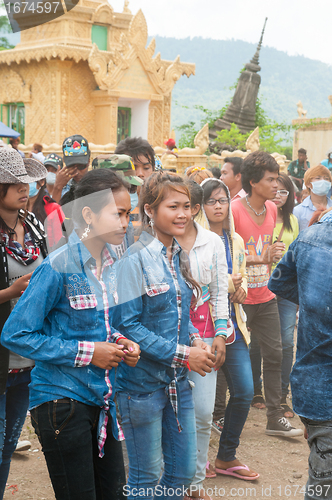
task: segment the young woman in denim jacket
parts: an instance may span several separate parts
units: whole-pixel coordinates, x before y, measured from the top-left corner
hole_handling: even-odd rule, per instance
[[[0,333],[5,322],[20,299],[21,295],[28,285],[32,273],[47,255],[43,227],[30,212],[26,211],[29,192],[29,183],[46,177],[47,171],[38,161],[31,159],[23,159],[16,150],[0,147]],[[34,364],[32,360],[18,355],[0,345],[0,498],[3,498],[10,467],[11,457],[17,445],[26,416],[29,402],[29,386],[31,370]]]
[[[2,344],[16,352],[35,360],[36,365],[32,372],[30,390],[30,405],[32,422],[42,446],[55,494],[57,499],[68,500],[122,499],[125,480],[121,444],[118,440],[118,430],[113,395],[115,369],[122,360],[130,366],[135,366],[139,355],[139,347],[119,334],[112,326],[112,307],[117,303],[117,283],[113,263],[115,259],[109,244],[120,244],[125,234],[129,219],[130,199],[127,183],[111,171],[103,169],[89,172],[76,187],[73,215],[77,228],[70,236],[67,244],[51,254],[39,267],[33,275],[29,285],[3,329]]]
[[[204,377],[192,371],[188,376],[194,383],[193,394],[195,406],[197,441],[197,462],[196,473],[190,489],[190,495],[194,498],[198,496],[209,500],[209,496],[205,494],[203,483],[205,479],[212,420],[215,401],[217,372],[224,362],[226,353],[227,323],[229,313],[228,306],[228,270],[226,260],[225,248],[219,236],[198,224],[193,220],[202,213],[203,191],[202,187],[195,181],[189,179],[185,181],[189,189],[191,197],[191,210],[192,216],[186,226],[185,234],[178,238],[179,243],[189,256],[192,275],[202,288],[202,295],[197,304],[195,310],[191,309],[190,316],[193,324],[199,331],[201,337],[211,348],[212,353],[216,354],[216,363],[214,369]]]
[[[152,174],[144,183],[140,196],[140,209],[143,231],[138,241],[129,248],[119,264],[119,305],[115,320],[122,333],[139,344],[141,349],[141,357],[135,370],[122,364],[117,371],[116,390],[129,459],[129,475],[126,493],[129,499],[136,499],[138,494],[143,499],[161,498],[183,499],[184,490],[190,485],[196,471],[196,438],[194,406],[191,387],[188,380],[188,368],[203,375],[214,367],[215,359],[210,349],[197,334],[190,321],[190,306],[194,288],[199,292],[199,287],[190,274],[188,260],[175,238],[184,234],[186,224],[191,217],[190,196],[188,189],[179,176],[162,172]],[[164,460],[164,471],[159,483],[162,463],[162,456]]]
[[[247,283],[245,263],[245,253],[243,240],[234,230],[230,201],[229,189],[220,179],[207,179],[201,183],[204,194],[204,209],[212,231],[219,235],[225,247],[228,270],[229,313],[230,319],[225,362],[222,366],[228,385],[230,393],[230,398],[226,408],[224,426],[221,434],[218,453],[215,464],[215,469],[217,473],[236,477],[245,480],[256,480],[260,475],[253,471],[247,466],[242,464],[236,457],[236,450],[239,444],[239,439],[248,414],[253,394],[252,372],[248,346],[249,337],[245,322],[246,318],[242,306],[247,294]]]

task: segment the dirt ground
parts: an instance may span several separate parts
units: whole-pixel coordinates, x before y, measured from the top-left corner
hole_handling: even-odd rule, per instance
[[[206,480],[207,493],[215,499],[234,498],[255,498],[259,500],[273,500],[290,498],[297,499],[303,499],[303,488],[307,479],[307,473],[308,447],[303,437],[295,438],[279,438],[266,436],[264,432],[266,424],[265,411],[252,408],[242,434],[237,456],[241,461],[260,474],[260,478],[254,482],[244,481],[234,478],[222,476]],[[30,451],[14,454],[4,499],[25,500],[55,500],[44,458],[28,416],[22,434],[22,439],[28,439],[33,444]],[[209,458],[213,465],[218,447],[218,435],[213,431],[211,436]],[[299,417],[291,419],[294,426],[302,426]]]

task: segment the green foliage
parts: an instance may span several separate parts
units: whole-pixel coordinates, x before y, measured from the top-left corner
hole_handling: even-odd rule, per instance
[[[251,133],[242,134],[236,124],[232,123],[230,130],[224,129],[217,133],[217,142],[225,143],[235,149],[241,150],[245,151],[246,149],[245,145],[246,141],[250,134]]]
[[[0,34],[11,33],[12,31],[7,15],[0,15]],[[0,36],[0,50],[2,50],[14,48],[14,45],[11,45],[8,40],[5,36]],[[2,7],[2,5],[0,2],[0,7]]]

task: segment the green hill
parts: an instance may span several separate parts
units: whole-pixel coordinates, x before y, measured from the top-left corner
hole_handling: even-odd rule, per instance
[[[163,59],[173,60],[179,53],[182,61],[196,63],[196,75],[187,79],[184,75],[176,84],[173,91],[172,120],[172,128],[192,120],[199,122],[200,112],[192,108],[195,103],[211,109],[220,109],[233,94],[228,87],[234,84],[242,68],[253,56],[257,45],[238,40],[220,40],[204,39],[199,37],[182,39],[169,38],[156,36],[156,53],[160,52]],[[262,100],[262,106],[270,118],[280,122],[290,123],[292,119],[297,118],[297,102],[301,100],[309,118],[320,117],[327,117],[331,115],[331,106],[327,98],[332,92],[332,67],[324,63],[301,56],[290,56],[286,53],[263,45],[260,54],[261,75],[260,96]],[[189,107],[189,109],[182,109],[176,102]]]

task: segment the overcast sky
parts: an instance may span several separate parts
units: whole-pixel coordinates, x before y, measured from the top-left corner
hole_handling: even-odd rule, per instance
[[[301,55],[327,63],[332,65],[332,0],[318,0],[312,1],[292,0],[130,0],[129,7],[134,14],[141,8],[147,20],[149,35],[167,36],[181,38],[199,36],[206,38],[221,39],[239,39],[254,43],[258,42],[265,17],[268,17],[264,40],[264,44],[286,52],[292,55]],[[108,0],[116,12],[122,12],[125,0]]]

